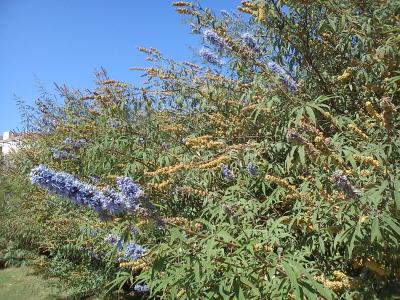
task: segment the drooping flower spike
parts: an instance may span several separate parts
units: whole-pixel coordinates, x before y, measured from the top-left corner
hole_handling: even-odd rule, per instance
[[[97,187],[80,181],[70,174],[53,170],[48,168],[43,165],[40,165],[31,171],[30,176],[31,183],[61,197],[69,199],[73,203],[89,207],[98,213],[107,212],[112,215],[119,215],[126,211],[132,213],[136,212],[139,208],[146,210],[149,206],[149,200],[145,198],[143,190],[129,177],[118,177],[117,184],[122,192],[119,192],[109,187],[99,191]]]

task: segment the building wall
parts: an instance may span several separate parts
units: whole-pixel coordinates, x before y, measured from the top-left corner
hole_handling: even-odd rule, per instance
[[[15,138],[11,132],[8,131],[3,133],[3,138],[4,139],[0,140],[0,146],[2,154],[5,155],[9,154],[12,151],[17,150],[19,143],[18,139]]]

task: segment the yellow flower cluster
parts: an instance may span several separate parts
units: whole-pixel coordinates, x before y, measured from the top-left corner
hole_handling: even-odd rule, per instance
[[[159,183],[150,183],[147,185],[151,188],[158,190],[162,190],[169,186],[171,182],[170,180],[166,180],[164,181],[163,181]]]
[[[330,121],[334,124],[336,124],[335,119],[334,121],[333,117],[330,112],[324,111],[323,113],[324,117]]]
[[[319,157],[321,153],[311,142],[305,141],[305,149],[308,154],[312,157],[317,158]]]
[[[380,165],[379,161],[378,161],[371,156],[365,156],[354,154],[353,153],[353,158],[358,162],[363,162],[374,167],[375,168],[379,168],[380,166]]]
[[[370,115],[372,117],[379,123],[383,123],[384,121],[383,117],[375,110],[371,102],[369,101],[368,100],[365,104],[366,109],[367,111]]]
[[[277,184],[277,185],[293,191],[295,188],[295,186],[290,184],[284,179],[270,175],[266,175],[265,178],[266,180],[271,182]]]
[[[224,146],[224,143],[220,141],[212,141],[213,136],[209,135],[206,135],[195,138],[189,139],[185,142],[186,147],[187,146],[196,149],[207,148],[205,149],[219,148]]]
[[[146,48],[142,47],[139,47],[138,50],[147,54],[151,55],[153,53],[151,49]]]
[[[197,65],[190,62],[185,61],[184,63],[183,61],[183,64],[195,69],[199,69],[201,67]]]
[[[252,111],[259,105],[255,104],[251,104],[253,105],[248,105],[244,107],[243,106],[242,112],[245,113],[250,112],[248,111]],[[263,112],[268,113],[266,114],[271,113],[271,110],[267,108],[262,107],[264,108],[259,109]]]
[[[248,90],[253,86],[251,85],[253,84],[249,83],[238,82],[236,87],[233,89],[236,91],[244,91]]]
[[[372,271],[376,273],[380,276],[385,277],[390,275],[390,272],[385,266],[381,265],[370,258],[358,258],[360,259],[356,259],[353,263],[353,266],[357,268],[364,267],[365,267]]]
[[[226,126],[226,122],[224,116],[222,114],[218,113],[212,113],[207,115],[211,122],[214,124],[224,127]]]
[[[221,163],[223,163],[229,160],[231,158],[227,155],[223,155],[218,157],[217,158],[212,160],[205,163],[199,164],[197,167],[200,169],[209,169],[219,167]]]
[[[307,119],[303,117],[302,121],[301,119],[300,127],[308,133],[315,136],[320,137],[322,140],[324,137],[324,136],[322,132],[317,128],[313,125],[309,123]]]
[[[366,177],[372,175],[372,171],[368,170],[361,170],[360,172],[360,176],[362,176]]]
[[[185,289],[181,289],[177,294],[176,297],[177,295],[177,299],[179,299],[186,294],[186,290]]]
[[[327,191],[326,189],[322,189],[320,192],[320,195],[328,202],[333,202],[334,199],[333,198]]]
[[[168,218],[164,219],[164,222],[168,224],[173,224],[177,226],[180,226],[184,228],[189,229],[193,227],[196,230],[200,230],[203,228],[203,224],[195,222],[195,223],[188,219],[183,217],[170,217],[172,218]]]
[[[186,131],[186,130],[182,125],[178,124],[173,124],[169,125],[165,125],[159,129],[162,131],[165,132],[181,133],[185,133]]]
[[[200,77],[201,80],[206,79],[214,81],[218,81],[226,83],[235,83],[235,81],[227,77],[219,75],[217,75],[207,71],[204,75],[205,76]]]
[[[383,110],[383,115],[384,125],[387,130],[390,131],[392,130],[394,125],[393,122],[393,116],[394,108],[395,108],[389,97],[385,97],[381,100],[380,105],[380,106]]]
[[[221,163],[223,163],[229,160],[229,156],[227,155],[222,155],[220,156],[207,162],[199,163],[197,164],[193,163],[185,164],[181,163],[173,166],[169,166],[158,169],[155,171],[149,172],[145,172],[143,175],[151,177],[149,176],[169,175],[177,172],[182,170],[186,170],[196,168],[196,167],[200,169],[209,169],[219,167]]]
[[[352,287],[352,285],[348,276],[342,272],[340,271],[335,271],[333,272],[334,280],[330,280],[326,279],[324,275],[315,276],[314,279],[319,282],[323,284],[326,287],[334,291],[335,292],[340,292],[346,289],[348,289]]]
[[[219,141],[211,141],[204,145],[200,145],[192,148],[198,149],[202,148],[209,149],[215,149],[223,147],[225,144],[223,142]]]
[[[102,84],[106,85],[110,84],[114,84],[118,82],[118,81],[110,79],[106,80],[105,80],[101,82]]]
[[[150,224],[152,222],[148,219],[143,219],[145,220],[140,220],[140,221],[136,223],[136,226],[139,228],[143,226],[146,226]]]
[[[94,99],[94,96],[92,95],[86,95],[88,96],[83,96],[79,99],[84,100]]]
[[[390,274],[390,272],[385,266],[381,265],[374,261],[368,258],[363,265],[372,271],[383,277],[391,275]]]
[[[175,173],[179,171],[189,169],[193,167],[192,164],[176,164],[178,165],[164,167],[152,172],[145,172],[144,175],[147,176],[155,176],[171,174]]]
[[[119,267],[122,268],[131,268],[133,272],[135,272],[146,268],[150,265],[148,260],[143,259],[145,258],[140,258],[138,259],[133,261],[127,262],[123,262],[119,264]]]
[[[342,158],[335,154],[333,154],[329,156],[330,159],[333,164],[338,167],[342,167],[343,166],[343,162]]]
[[[266,13],[265,9],[266,9],[265,5],[261,4],[258,5],[249,1],[244,1],[240,4],[242,4],[242,6],[238,6],[237,9],[242,12],[254,15],[255,16],[257,21],[262,22],[266,20]]]
[[[175,2],[171,5],[180,7],[187,6],[191,7],[192,5],[192,3],[190,2],[182,1],[179,1]]]
[[[191,15],[195,13],[193,12],[195,11],[184,8],[177,8],[176,11],[181,14],[186,14]]]
[[[340,74],[337,78],[337,80],[341,81],[345,81],[349,79],[351,75],[351,71],[348,67],[341,76]]]
[[[257,5],[248,1],[242,1],[242,6],[238,6],[237,9],[242,12],[244,13],[253,14],[255,15],[257,10]]]
[[[262,251],[268,253],[270,253],[274,251],[275,250],[271,247],[267,245],[264,245],[260,243],[256,243],[258,244],[254,244],[253,247],[254,251]]]
[[[195,147],[200,145],[204,145],[208,143],[213,137],[214,136],[208,135],[198,137],[189,139],[186,140],[185,145],[189,147]]]
[[[364,133],[361,129],[357,127],[357,125],[351,123],[350,125],[349,123],[347,127],[353,132],[361,137],[362,139],[367,141],[369,139],[368,135]]]
[[[329,138],[325,138],[322,136],[316,136],[314,140],[314,142],[316,146],[316,148],[325,154],[330,154],[331,152],[330,146],[331,146]]]
[[[176,79],[176,77],[174,74],[170,73],[166,73],[159,69],[153,68],[146,68],[144,69],[147,74],[147,75],[157,77],[161,79]]]
[[[253,10],[247,7],[239,6],[237,7],[238,11],[240,11],[244,13],[252,15],[254,12]]]
[[[257,16],[257,20],[258,22],[262,22],[266,21],[266,8],[265,4],[261,4],[261,1],[260,4],[258,7]]]
[[[302,230],[303,227],[305,227],[307,232],[311,232],[315,231],[314,227],[312,223],[309,219],[300,219],[292,223],[292,228],[298,230]],[[282,224],[287,224],[291,223],[291,219],[287,218],[282,221]]]

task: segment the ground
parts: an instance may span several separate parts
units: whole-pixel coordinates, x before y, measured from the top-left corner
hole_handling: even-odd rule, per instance
[[[36,275],[34,275],[32,269],[25,267],[20,267],[16,268],[8,268],[0,270],[0,300],[45,300],[66,299],[58,295],[57,289],[53,288],[49,285],[49,282]]]

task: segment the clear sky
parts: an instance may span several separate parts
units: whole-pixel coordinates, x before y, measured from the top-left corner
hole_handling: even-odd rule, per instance
[[[0,0],[0,132],[20,127],[20,117],[15,105],[14,94],[30,105],[39,96],[37,78],[48,91],[54,91],[53,83],[64,84],[71,88],[93,88],[94,71],[102,66],[107,70],[111,78],[138,84],[140,80],[139,73],[127,70],[129,67],[146,65],[145,55],[135,49],[140,46],[158,48],[165,56],[178,60],[191,60],[195,58],[194,51],[199,45],[199,38],[190,34],[189,26],[184,24],[181,16],[174,11],[171,0]],[[216,11],[223,9],[230,11],[240,4],[240,0],[199,0],[202,7],[209,7]]]

